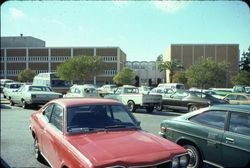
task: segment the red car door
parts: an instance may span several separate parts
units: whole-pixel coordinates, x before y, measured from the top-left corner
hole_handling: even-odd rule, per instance
[[[60,156],[60,150],[62,149],[61,142],[61,141],[63,137],[63,109],[60,105],[56,104],[55,104],[53,108],[51,116],[48,124],[44,127],[42,135],[42,150],[45,156],[49,162],[53,167],[61,167],[59,166],[61,163],[62,159]]]

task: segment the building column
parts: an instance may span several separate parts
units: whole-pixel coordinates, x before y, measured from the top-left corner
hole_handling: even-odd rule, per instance
[[[29,50],[30,49],[26,48],[26,69],[29,69]]]
[[[181,45],[181,65],[183,65],[183,59],[184,61],[183,52],[183,45]]]
[[[51,72],[51,48],[48,48],[48,72]]]
[[[118,47],[117,50],[117,72],[120,71],[120,51]]]
[[[192,65],[194,65],[194,45],[192,45]]]
[[[73,58],[73,48],[71,48],[71,58]]]
[[[7,49],[4,49],[4,77],[6,80],[7,76]]]

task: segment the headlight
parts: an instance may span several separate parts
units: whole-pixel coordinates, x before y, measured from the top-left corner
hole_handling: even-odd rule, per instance
[[[172,160],[172,168],[178,168],[179,166],[179,159],[180,158],[176,157]]]
[[[186,167],[188,165],[189,161],[189,156],[188,155],[184,155],[182,156],[181,156],[179,160],[180,162],[180,166],[182,167]]]

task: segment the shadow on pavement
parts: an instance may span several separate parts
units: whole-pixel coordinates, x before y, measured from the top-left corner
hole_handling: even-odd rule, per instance
[[[4,104],[1,104],[0,108],[1,106],[1,109],[13,109],[9,106]]]

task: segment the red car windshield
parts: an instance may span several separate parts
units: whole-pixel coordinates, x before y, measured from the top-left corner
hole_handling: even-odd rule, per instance
[[[86,132],[98,130],[117,129],[130,129],[139,128],[138,123],[131,113],[123,106],[121,105],[81,105],[83,106],[71,107],[67,108],[67,128],[68,132],[72,133],[79,132]]]

